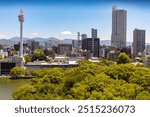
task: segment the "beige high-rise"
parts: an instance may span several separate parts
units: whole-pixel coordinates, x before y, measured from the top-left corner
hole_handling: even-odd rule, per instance
[[[111,41],[111,45],[113,45],[119,47],[119,48],[127,46],[126,45],[126,34],[127,30],[126,32],[127,28],[127,11],[125,10],[118,10],[116,6],[113,6],[112,13],[112,30]]]

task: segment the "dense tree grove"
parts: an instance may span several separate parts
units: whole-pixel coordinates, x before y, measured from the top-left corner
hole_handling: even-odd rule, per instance
[[[130,57],[125,53],[123,52],[124,53],[120,53],[118,57],[117,63],[120,64],[130,63],[131,61]]]
[[[43,69],[30,71],[30,74],[35,77],[32,81],[31,85],[26,85],[19,88],[13,93],[13,99],[22,100],[30,100],[28,99],[37,100],[58,100],[58,99],[62,100],[66,99],[75,100],[73,99],[80,100],[125,100],[123,99],[132,100],[141,100],[146,99],[150,100],[150,69],[146,67],[139,66],[135,66],[131,64],[116,64],[111,61],[99,60],[102,62],[98,63],[94,63],[84,60],[83,61],[79,61],[79,66],[77,67],[64,70],[60,68],[50,68],[52,69],[47,68]]]

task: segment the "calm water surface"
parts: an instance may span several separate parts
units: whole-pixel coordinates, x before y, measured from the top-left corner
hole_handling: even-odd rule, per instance
[[[11,96],[14,91],[21,86],[26,84],[30,84],[31,80],[29,79],[22,79],[16,80],[4,79],[0,79],[0,100],[9,100],[13,98]]]

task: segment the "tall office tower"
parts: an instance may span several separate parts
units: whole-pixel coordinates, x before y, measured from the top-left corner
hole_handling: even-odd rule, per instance
[[[89,51],[92,55],[92,57],[99,57],[99,43],[100,39],[98,38],[86,38],[82,40],[82,50],[84,50]],[[92,44],[94,40],[94,46]],[[94,47],[94,49],[92,48]]]
[[[87,38],[87,34],[82,34],[81,37],[81,39],[83,39]]]
[[[127,28],[127,11],[125,10],[118,10],[116,6],[113,6],[112,13],[112,30],[111,41],[111,45],[117,46],[119,48],[125,47],[126,45],[126,34],[127,30],[126,32]]]
[[[135,29],[133,32],[133,55],[134,57],[141,56],[141,55],[145,49],[145,30]]]
[[[18,16],[18,19],[20,23],[20,50],[19,55],[22,59],[23,55],[23,29],[24,15],[22,9],[21,10]]]
[[[94,47],[95,49],[94,45],[95,46],[94,42],[95,44],[94,39],[97,38],[97,29],[93,29],[92,27],[91,31],[92,43],[92,53],[93,55],[92,56],[94,57],[94,53],[95,50]]]
[[[34,39],[31,43],[30,49],[32,50],[30,51],[33,51],[40,48],[40,46],[39,42],[35,41]]]
[[[98,38],[97,35],[97,29],[93,29],[92,27],[91,32],[91,37],[94,38]]]
[[[80,32],[77,32],[77,45],[78,47],[76,48],[80,49],[81,48],[80,39],[80,35],[81,37]]]

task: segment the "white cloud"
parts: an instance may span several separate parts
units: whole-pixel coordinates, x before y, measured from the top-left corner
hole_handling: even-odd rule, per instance
[[[39,33],[35,32],[31,34],[31,36],[36,37],[40,36],[39,35]]]
[[[63,35],[72,35],[72,32],[68,31],[64,31],[60,33]]]
[[[7,36],[4,35],[0,35],[0,39],[3,39],[7,37]]]

